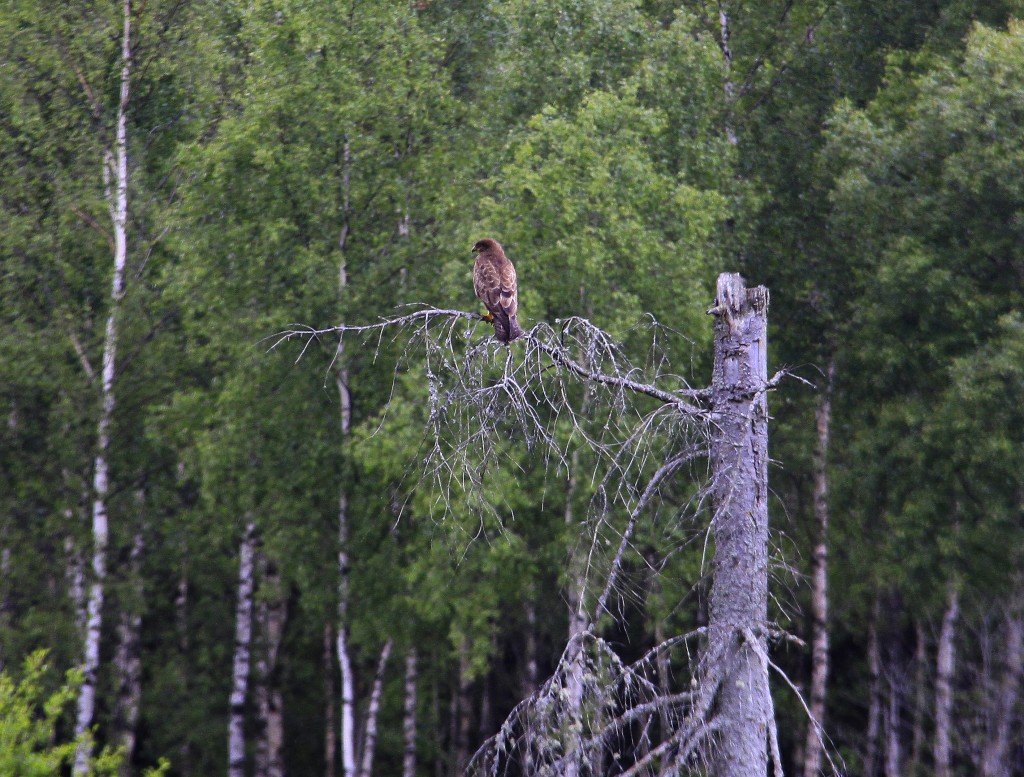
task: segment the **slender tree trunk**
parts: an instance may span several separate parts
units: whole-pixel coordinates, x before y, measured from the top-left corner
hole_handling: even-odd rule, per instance
[[[720,734],[712,753],[712,773],[720,777],[765,777],[768,767],[768,741],[774,725],[767,670],[768,530],[767,499],[767,323],[768,291],[763,286],[748,290],[739,274],[719,275],[715,308],[715,359],[712,387],[715,435],[711,445],[713,559],[708,634],[702,674],[705,687],[718,687],[716,719]]]
[[[570,578],[567,585],[567,597],[569,610],[568,629],[568,644],[575,646],[569,656],[566,684],[567,707],[570,717],[565,728],[570,739],[565,745],[566,755],[564,766],[565,777],[576,777],[580,774],[582,751],[579,745],[579,739],[582,732],[582,713],[584,694],[584,647],[579,637],[586,630],[588,621],[585,600],[587,578],[583,554],[575,549],[570,560]],[[578,486],[577,473],[579,465],[579,449],[574,449],[570,458],[564,518],[571,539],[574,534],[575,519],[574,502]],[[589,404],[589,392],[584,396],[583,407],[587,408]]]
[[[925,730],[925,714],[927,706],[927,695],[928,691],[927,676],[927,641],[925,625],[922,620],[915,620],[914,692],[915,696],[912,721],[912,738],[911,751],[908,767],[909,774],[917,774],[920,767],[926,739]]]
[[[464,774],[469,758],[469,734],[472,715],[471,694],[472,686],[469,670],[469,648],[468,641],[464,638],[459,648],[459,658],[458,691],[454,706],[455,733],[454,742],[455,747],[454,758],[454,776],[459,777]]]
[[[187,563],[184,559],[188,558],[187,547],[182,547],[183,559],[179,573],[174,604],[177,647],[180,659],[186,659],[190,644],[188,615],[189,597],[189,580]],[[176,770],[184,777],[189,777],[193,770],[193,746],[189,738],[183,738],[177,756],[173,759]],[[188,670],[183,668],[183,660],[176,671],[180,685],[187,694],[190,681]]]
[[[336,644],[341,683],[340,736],[342,759],[343,777],[356,777],[357,759],[355,737],[355,683],[348,641],[348,612],[350,591],[348,499],[345,482],[339,488],[338,555],[339,580],[338,585],[338,620]],[[349,141],[346,135],[342,157],[342,225],[339,237],[339,296],[343,294],[347,284],[347,273],[345,253],[350,227],[350,174],[351,158]],[[336,357],[337,368],[335,377],[339,400],[341,442],[344,447],[350,435],[352,406],[348,370],[344,361],[343,344],[339,341]]]
[[[524,604],[526,627],[524,654],[524,663],[521,686],[521,697],[526,698],[530,696],[537,690],[539,676],[537,634],[537,615],[534,586],[530,583]]]
[[[815,777],[820,773],[823,750],[823,738],[829,658],[828,609],[828,535],[829,515],[827,466],[830,436],[832,396],[835,377],[835,358],[831,357],[827,368],[825,389],[815,414],[816,428],[816,442],[814,460],[814,485],[813,506],[817,533],[812,561],[812,609],[813,623],[811,653],[812,667],[810,682],[810,714],[804,751],[804,777]]]
[[[1015,714],[1020,695],[1020,688],[1024,666],[1024,620],[1018,603],[1007,616],[1005,627],[1006,631],[1006,641],[1003,659],[1003,674],[993,704],[994,710],[992,730],[983,748],[981,763],[982,777],[1005,777],[1011,774],[1010,755]]]
[[[336,729],[335,686],[333,657],[334,641],[332,628],[330,622],[324,625],[322,664],[322,673],[324,680],[324,691],[325,695],[324,704],[324,758],[325,766],[324,777],[336,777],[337,733]]]
[[[955,671],[955,629],[959,611],[959,592],[955,583],[950,583],[947,592],[947,605],[944,614],[939,638],[936,671],[935,733],[933,753],[934,769],[935,777],[951,777],[953,686]]]
[[[287,600],[282,589],[279,569],[260,553],[262,571],[261,596],[258,604],[256,621],[260,630],[260,637],[257,670],[258,684],[256,688],[257,708],[259,719],[259,735],[256,747],[256,777],[283,777],[284,771],[283,753],[284,737],[283,714],[283,698],[276,679],[277,659],[287,619]]]
[[[417,652],[415,647],[410,647],[406,655],[405,666],[405,683],[403,725],[404,747],[402,777],[415,777],[416,769],[417,735]]]
[[[347,503],[347,496],[343,491],[340,497],[339,512],[339,599],[338,610],[339,622],[337,630],[336,646],[340,672],[341,686],[341,722],[340,737],[342,756],[343,777],[355,777],[357,765],[355,743],[354,675],[348,645],[348,633],[347,622],[349,581]]]
[[[64,543],[66,562],[65,576],[68,587],[68,592],[73,608],[77,636],[84,640],[87,619],[85,565],[82,553],[73,537],[67,536]],[[72,514],[69,509],[65,515],[69,520]]]
[[[901,719],[900,700],[901,695],[896,678],[891,676],[889,687],[889,695],[883,722],[884,726],[885,748],[885,777],[901,777],[902,756],[899,732]]]
[[[720,1],[718,5],[719,25],[719,44],[723,56],[724,74],[723,89],[727,106],[727,120],[725,129],[728,142],[733,145],[738,144],[738,139],[732,121],[732,113],[735,100],[735,89],[733,81],[733,55],[731,47],[731,21],[729,13],[728,4]]]
[[[107,549],[109,536],[108,503],[110,488],[109,460],[115,401],[116,360],[127,257],[128,178],[127,167],[127,114],[130,98],[130,82],[132,70],[131,25],[131,1],[122,0],[123,26],[122,30],[120,92],[115,124],[114,146],[105,150],[103,164],[103,177],[114,237],[114,267],[104,341],[100,393],[101,405],[97,425],[97,442],[94,462],[92,528],[93,541],[92,576],[89,587],[82,671],[84,679],[78,694],[75,735],[80,738],[75,756],[74,773],[77,777],[87,774],[92,748],[91,738],[86,736],[94,724],[102,625],[102,614],[107,566]]]
[[[123,776],[131,773],[130,763],[135,750],[142,691],[141,638],[142,617],[141,612],[144,595],[141,566],[141,560],[144,549],[144,540],[141,530],[135,532],[129,559],[130,596],[131,600],[122,604],[117,631],[118,643],[113,664],[119,681],[114,711],[115,738],[126,755],[121,770]]]
[[[373,765],[378,728],[377,724],[383,690],[383,684],[386,667],[393,645],[392,639],[388,639],[385,643],[380,654],[367,710],[362,743],[362,756],[359,777],[371,777],[373,770]]]
[[[245,722],[245,704],[249,683],[254,583],[254,562],[256,550],[256,525],[250,518],[246,525],[240,547],[239,580],[236,609],[235,637],[231,691],[229,704],[228,759],[228,777],[245,777],[246,746],[244,726]]]
[[[870,682],[869,687],[868,714],[865,750],[865,764],[864,777],[876,777],[878,764],[878,745],[881,732],[882,712],[882,686],[880,641],[879,635],[881,612],[880,594],[876,593],[868,626],[868,641],[867,652]]]

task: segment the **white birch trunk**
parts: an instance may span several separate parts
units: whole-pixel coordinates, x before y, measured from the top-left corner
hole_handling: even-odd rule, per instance
[[[812,664],[810,683],[810,714],[804,751],[804,777],[815,777],[820,773],[823,750],[826,695],[829,664],[828,601],[828,531],[829,517],[827,464],[830,436],[832,393],[835,377],[835,359],[831,358],[827,369],[825,389],[815,415],[817,437],[814,460],[814,485],[813,506],[817,532],[812,562],[812,606],[813,626],[811,652]]]
[[[245,722],[245,704],[249,684],[254,583],[254,560],[256,549],[256,526],[251,519],[247,522],[240,547],[239,580],[236,608],[236,615],[232,681],[229,703],[228,750],[228,777],[245,777],[246,746],[244,726]]]
[[[411,647],[406,654],[403,723],[404,747],[402,777],[415,777],[416,767],[417,737],[417,652],[415,647]]]
[[[767,370],[767,323],[768,291],[763,287],[748,289],[738,274],[723,274],[718,277],[716,304],[710,312],[716,316],[712,392],[714,437],[711,442],[712,530],[715,544],[707,643],[703,659],[702,680],[705,688],[717,687],[715,720],[720,734],[711,752],[711,772],[718,777],[766,777],[768,768],[768,742],[775,734],[767,664],[768,597]]]
[[[350,590],[348,544],[348,497],[345,484],[341,483],[339,495],[338,551],[338,619],[336,647],[341,683],[340,740],[342,759],[342,773],[344,777],[355,777],[357,766],[355,735],[354,678],[348,643],[348,610]],[[345,135],[342,160],[342,224],[338,244],[341,255],[338,278],[339,297],[343,295],[347,286],[347,270],[345,254],[349,232],[351,155],[349,138]],[[336,384],[339,396],[340,430],[342,446],[346,443],[350,434],[352,409],[349,376],[344,359],[343,343],[339,341],[336,357]]]
[[[114,659],[114,665],[118,680],[118,688],[114,711],[114,727],[117,741],[125,756],[121,769],[122,776],[130,773],[130,763],[135,749],[142,691],[141,636],[141,610],[144,594],[142,581],[141,560],[144,549],[144,540],[141,530],[135,533],[129,559],[129,570],[131,593],[131,601],[122,604],[117,631],[118,643]]]
[[[377,734],[377,722],[383,690],[383,685],[386,666],[393,646],[392,640],[388,639],[382,649],[380,655],[367,710],[363,737],[361,765],[358,773],[359,777],[371,777],[373,769],[373,764]]]
[[[127,250],[128,178],[127,171],[127,111],[129,103],[132,65],[130,0],[122,0],[123,25],[121,47],[120,93],[115,124],[114,146],[104,151],[103,176],[114,239],[114,266],[104,340],[100,393],[101,405],[97,425],[96,455],[94,461],[92,531],[93,539],[92,578],[89,586],[82,669],[84,679],[79,691],[74,732],[79,743],[76,750],[73,772],[77,777],[83,777],[88,771],[92,748],[90,731],[94,723],[96,701],[109,530],[107,501],[110,489],[109,459],[115,399],[116,362],[121,304],[123,299]]]
[[[992,729],[983,749],[981,763],[982,777],[1004,777],[1011,774],[1010,755],[1016,708],[1019,702],[1021,681],[1024,670],[1024,618],[1018,610],[1009,614],[1006,621],[1006,641],[1003,659],[1003,674],[993,705],[994,709]]]
[[[950,583],[947,592],[947,605],[944,614],[938,643],[936,673],[935,734],[933,751],[934,773],[936,777],[951,777],[953,686],[955,671],[955,629],[959,611],[959,592],[955,583]]]
[[[342,759],[343,777],[355,777],[357,765],[355,737],[354,678],[348,643],[349,568],[348,543],[348,498],[343,484],[339,497],[338,554],[339,581],[338,586],[338,622],[336,644],[341,683],[340,736]],[[341,401],[341,428],[343,440],[348,437],[350,426],[350,399],[347,370],[341,368],[338,372],[336,380]]]

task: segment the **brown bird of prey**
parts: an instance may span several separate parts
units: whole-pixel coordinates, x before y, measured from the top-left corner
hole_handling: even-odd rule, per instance
[[[494,325],[495,338],[504,344],[521,337],[526,334],[517,321],[517,275],[513,264],[505,255],[502,247],[497,241],[488,238],[478,241],[473,247],[473,251],[476,255],[473,278],[476,296],[482,301],[489,313],[483,317]]]

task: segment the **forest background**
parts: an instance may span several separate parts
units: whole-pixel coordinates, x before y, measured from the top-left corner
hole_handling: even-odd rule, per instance
[[[470,246],[482,236],[499,238],[518,267],[524,326],[585,316],[642,361],[653,348],[693,387],[708,383],[714,276],[731,270],[771,289],[770,358],[810,383],[787,380],[771,396],[772,620],[780,633],[771,657],[793,683],[772,676],[783,761],[790,773],[1024,775],[1020,693],[1024,618],[1024,319],[1024,32],[1021,2],[639,2],[632,0],[418,0],[414,2],[7,2],[0,11],[0,411],[0,666],[0,697],[51,703],[42,733],[24,721],[21,748],[71,743],[56,758],[90,771],[76,732],[121,750],[126,775],[169,759],[168,774],[349,774],[357,751],[371,774],[460,774],[473,751],[553,669],[573,627],[573,604],[599,593],[603,563],[576,564],[598,484],[586,441],[565,428],[563,463],[540,462],[516,432],[475,491],[422,468],[432,442],[431,366],[410,335],[273,340],[284,329],[371,322],[420,304],[474,312]],[[706,511],[692,482],[679,476],[643,518],[604,638],[627,660],[706,620]],[[491,336],[487,324],[464,321],[451,330],[452,349],[468,349]],[[824,722],[826,756],[816,750],[797,688]],[[28,656],[45,647],[49,674]]]

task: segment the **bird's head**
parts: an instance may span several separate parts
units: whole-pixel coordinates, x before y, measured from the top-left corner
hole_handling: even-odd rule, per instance
[[[499,253],[503,253],[501,245],[494,239],[487,238],[479,240],[475,243],[472,250],[474,254],[479,254],[488,251],[495,251]]]

